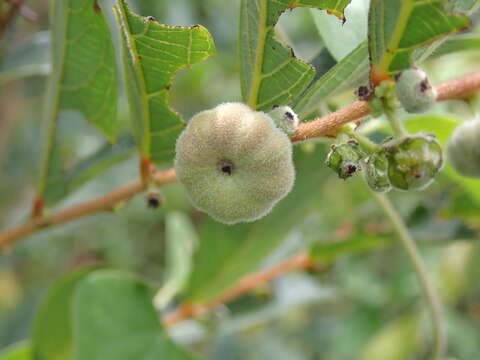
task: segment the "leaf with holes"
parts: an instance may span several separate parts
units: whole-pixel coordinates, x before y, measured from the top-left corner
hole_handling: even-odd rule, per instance
[[[207,58],[215,53],[214,42],[207,29],[199,25],[188,27],[174,27],[161,24],[151,17],[141,17],[130,10],[124,0],[120,0],[115,8],[115,12],[122,36],[123,58],[126,81],[126,87],[135,137],[142,157],[158,162],[170,161],[173,157],[175,152],[175,141],[184,126],[184,120],[168,106],[168,96],[173,76],[179,69],[190,66]]]
[[[84,119],[98,128],[113,141],[116,133],[117,91],[117,84],[116,65],[112,38],[102,10],[95,0],[55,0],[52,5],[52,15],[51,19],[52,29],[51,49],[52,53],[52,71],[49,81],[46,96],[46,107],[45,120],[48,124],[37,192],[40,198],[64,176],[64,172],[67,165],[64,160],[63,139],[57,133],[62,123],[74,113],[76,122]],[[45,200],[49,202],[48,193]]]
[[[264,110],[269,109],[274,105],[284,105],[289,103],[297,97],[308,85],[312,80],[315,74],[314,68],[309,64],[296,58],[291,49],[285,47],[275,39],[274,28],[281,14],[289,8],[300,7],[312,7],[326,10],[342,19],[344,9],[350,0],[299,0],[295,1],[287,0],[270,1],[266,0],[241,0],[239,43],[241,65],[241,77],[242,95],[245,102],[254,109]]]
[[[411,0],[387,0],[383,1],[373,0],[370,7],[369,16],[369,49],[371,65],[371,82],[376,85],[382,80],[390,77],[393,73],[401,71],[412,66],[412,54],[415,49],[446,35],[457,32],[469,26],[470,22],[468,17],[461,14],[447,13],[443,7],[443,0],[427,0],[423,1]]]

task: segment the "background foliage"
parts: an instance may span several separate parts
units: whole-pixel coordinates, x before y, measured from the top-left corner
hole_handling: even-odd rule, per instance
[[[142,195],[112,211],[40,232],[17,244],[9,254],[0,256],[0,348],[14,347],[3,359],[39,359],[123,359],[148,358],[160,352],[168,359],[358,359],[362,360],[422,358],[428,351],[430,324],[413,271],[387,220],[359,176],[342,182],[323,163],[330,141],[322,139],[295,146],[297,178],[294,190],[266,219],[250,224],[223,226],[192,208],[179,184],[161,189],[167,203],[158,210],[148,209]],[[129,0],[130,10],[168,25],[204,25],[182,30],[185,52],[166,51],[180,61],[166,75],[156,71],[153,65],[163,57],[150,50],[152,33],[166,30],[155,22],[150,27],[123,8],[115,16],[109,1],[100,2],[106,20],[93,15],[68,18],[69,11],[79,15],[87,1],[70,1],[72,7],[50,9],[47,1],[27,2],[40,18],[33,24],[18,19],[2,40],[0,58],[0,229],[22,222],[35,192],[44,194],[47,204],[60,208],[92,198],[138,177],[133,137],[139,141],[141,154],[156,161],[159,167],[168,167],[172,154],[153,156],[165,150],[151,147],[153,136],[173,131],[167,138],[171,147],[184,119],[224,101],[244,101],[261,108],[296,99],[312,79],[319,79],[294,105],[304,120],[337,109],[354,101],[353,88],[366,80],[369,68],[366,19],[368,1],[356,0],[346,9],[346,24],[341,27],[341,9],[347,2],[325,1],[333,15],[310,8],[312,1],[299,1],[296,9],[279,14],[290,6],[290,2],[248,1],[260,6],[244,10],[239,1]],[[480,357],[480,288],[479,284],[480,182],[460,176],[447,164],[431,187],[422,192],[392,192],[391,197],[416,238],[446,305],[450,356],[466,360]],[[196,320],[188,320],[166,331],[157,320],[159,314],[152,304],[156,289],[155,304],[168,310],[181,301],[211,300],[247,272],[272,266],[288,256],[311,247],[319,265],[314,271],[290,273]],[[469,31],[421,49],[413,58],[430,60],[423,64],[434,84],[448,80],[480,68],[478,15],[474,15]],[[425,130],[436,134],[443,146],[456,125],[479,114],[478,97],[468,102],[454,101],[436,104],[430,113],[416,116],[400,113],[410,131]],[[251,37],[263,42],[266,53],[276,46],[283,47],[278,58],[271,56],[268,72],[258,77]],[[384,73],[408,64],[402,48],[422,45],[398,39],[395,57],[386,60],[376,55],[372,60]],[[87,98],[77,113],[68,106],[69,99],[82,97],[83,82],[106,97]],[[389,131],[383,118],[368,122],[373,139],[382,139]],[[250,33],[237,34],[238,26],[251,20],[264,21],[267,30],[259,35],[250,24]],[[68,37],[49,56],[50,32],[63,31],[66,25]],[[458,15],[435,28],[450,32],[452,26],[465,27],[467,18]],[[45,160],[39,156],[45,146],[39,135],[45,129],[55,129]],[[452,8],[467,11],[478,5],[472,1],[450,1]],[[112,40],[96,36],[95,31],[109,27],[113,31]],[[117,20],[130,22],[130,33],[118,33]],[[126,38],[136,42],[137,53],[125,53]],[[127,101],[134,104],[130,111],[137,121],[131,128]],[[47,116],[40,116],[47,88]],[[200,48],[193,48],[189,36],[198,36]],[[138,89],[154,95],[146,100],[138,97]],[[381,34],[388,40],[398,24],[391,21],[392,30]],[[297,59],[272,36],[292,47]],[[422,9],[413,6],[409,11],[422,18]],[[77,41],[85,53],[70,52]],[[81,73],[93,64],[99,73]],[[118,87],[118,109],[105,105],[117,98]],[[48,12],[58,21],[49,26]],[[421,2],[435,7],[441,1]],[[112,354],[109,342],[119,345]],[[131,68],[123,79],[123,66]],[[59,69],[76,77],[63,77]],[[106,139],[117,135],[114,145]],[[378,8],[377,17],[387,16]],[[98,113],[104,104],[109,111]],[[131,62],[120,64],[122,56]]]

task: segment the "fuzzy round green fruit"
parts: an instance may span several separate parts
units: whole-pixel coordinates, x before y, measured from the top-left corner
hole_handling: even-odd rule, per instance
[[[402,71],[396,78],[396,93],[399,101],[407,112],[414,113],[427,111],[435,102],[437,97],[437,93],[434,87],[432,87],[428,80],[426,73],[420,69],[414,68],[413,68]]]
[[[448,143],[447,152],[449,160],[456,171],[465,176],[477,178],[480,178],[480,119],[478,118],[473,120],[467,121],[458,126],[454,131]]]
[[[175,169],[179,182],[185,186],[188,195],[195,207],[205,212],[218,221],[229,224],[253,221],[265,216],[276,203],[289,193],[294,183],[295,173],[292,157],[292,145],[287,135],[277,128],[270,116],[262,112],[258,112],[241,103],[224,103],[210,110],[203,111],[195,115],[177,140],[176,147]]]

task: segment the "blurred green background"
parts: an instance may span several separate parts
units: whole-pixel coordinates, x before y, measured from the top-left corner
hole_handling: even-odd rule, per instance
[[[288,274],[198,320],[190,320],[170,329],[174,339],[207,359],[315,359],[342,360],[411,359],[428,351],[430,320],[420,295],[418,283],[402,248],[398,246],[389,224],[359,176],[342,182],[324,165],[324,154],[330,141],[318,140],[297,146],[296,155],[320,153],[313,169],[311,163],[296,170],[300,173],[316,172],[319,180],[313,207],[285,237],[283,243],[261,266],[269,266],[311,244],[327,245],[371,239],[379,240],[373,249],[321,261],[316,271]],[[167,203],[158,210],[148,209],[143,196],[139,196],[114,213],[96,215],[35,234],[20,242],[7,254],[0,256],[0,348],[29,337],[33,317],[46,292],[55,280],[74,268],[96,263],[140,274],[158,287],[165,277],[165,218],[183,212],[198,228],[206,217],[192,208],[179,184],[161,189]],[[422,192],[392,192],[391,197],[412,231],[446,304],[450,355],[460,360],[480,359],[480,182],[465,179],[445,169],[430,188]],[[48,0],[26,1],[39,17],[36,23],[17,18],[1,43],[0,90],[0,229],[9,229],[27,218],[39,164],[41,113],[48,63]],[[237,32],[239,1],[209,0],[130,0],[131,7],[143,15],[152,15],[161,22],[172,25],[202,24],[212,33],[217,46],[218,55],[176,75],[171,96],[173,107],[187,119],[197,112],[225,101],[240,101],[239,60],[237,53]],[[335,49],[327,50],[309,10],[297,9],[283,15],[277,28],[278,36],[291,45],[299,57],[315,64],[319,75],[335,64]],[[131,156],[60,202],[58,208],[94,198],[137,177],[137,166],[133,151]],[[449,137],[442,121],[464,121],[478,114],[480,106],[477,98],[469,103],[454,101],[438,104],[430,112],[443,118],[427,114],[420,120],[403,114],[412,128],[425,123],[440,137]],[[74,160],[91,153],[103,145],[105,139],[93,128],[72,116],[60,133],[66,139],[64,151]],[[433,83],[445,81],[479,69],[480,50],[438,57],[427,63],[426,68]],[[354,101],[353,89],[323,104],[324,111],[335,109]],[[19,54],[37,66],[14,73],[10,67]],[[125,99],[121,94],[119,116],[125,133],[129,126]],[[385,131],[381,121],[370,123],[377,129],[372,134],[381,138]],[[111,20],[111,1],[102,1],[103,5]],[[475,18],[472,32],[478,33],[478,22]]]

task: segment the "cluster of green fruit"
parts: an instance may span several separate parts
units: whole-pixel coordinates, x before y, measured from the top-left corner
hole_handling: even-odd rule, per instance
[[[203,111],[194,116],[178,139],[176,146],[175,168],[179,182],[185,186],[188,195],[194,206],[221,222],[229,224],[253,221],[265,216],[273,206],[290,192],[294,184],[295,172],[292,156],[292,145],[289,138],[295,131],[299,122],[297,115],[287,106],[276,107],[269,113],[254,110],[242,103],[226,103],[209,110]],[[423,189],[431,183],[443,164],[442,150],[434,135],[422,133],[406,136],[401,128],[397,138],[387,138],[372,152],[365,151],[354,138],[332,146],[326,162],[342,179],[346,179],[364,167],[367,184],[376,192],[385,192],[393,188],[404,190]],[[413,68],[401,73],[396,79],[396,85],[386,81],[375,88],[365,87],[358,94],[368,100],[373,116],[383,113],[394,112],[400,101],[404,109],[410,112],[426,111],[436,100],[436,91],[429,83],[424,71]],[[468,128],[460,127],[450,144],[449,151],[453,164],[459,171],[480,176],[480,149],[479,140],[480,125],[468,124]],[[476,135],[471,132],[474,127]]]
[[[421,133],[415,135],[399,138],[387,138],[381,145],[378,151],[368,155],[355,140],[351,139],[338,145],[333,145],[327,157],[326,165],[334,170],[340,178],[346,179],[361,169],[365,169],[365,175],[367,182],[371,189],[377,192],[386,192],[393,188],[404,190],[420,190],[428,186],[433,180],[435,175],[441,168],[443,163],[441,147],[433,135]]]

